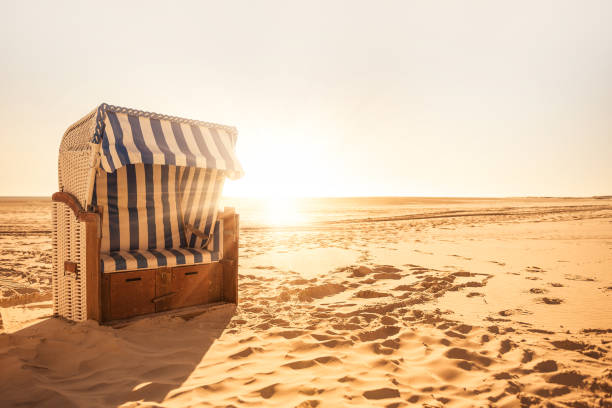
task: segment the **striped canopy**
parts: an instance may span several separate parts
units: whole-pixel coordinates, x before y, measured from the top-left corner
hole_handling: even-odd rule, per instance
[[[92,142],[101,144],[100,155],[100,167],[109,173],[129,164],[152,164],[202,168],[220,170],[231,179],[242,178],[243,170],[235,154],[237,132],[235,128],[217,124],[185,119],[102,104],[98,109],[96,129]]]

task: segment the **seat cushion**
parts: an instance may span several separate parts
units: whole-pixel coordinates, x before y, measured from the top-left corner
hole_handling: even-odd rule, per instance
[[[177,248],[173,249],[145,250],[133,250],[113,251],[109,253],[100,253],[101,272],[106,273],[142,269],[155,268],[164,266],[169,267],[180,265],[188,265],[214,262],[219,260],[219,253],[210,251],[206,249],[194,248]]]

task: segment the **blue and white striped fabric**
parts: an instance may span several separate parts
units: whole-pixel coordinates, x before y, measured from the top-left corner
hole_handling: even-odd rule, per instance
[[[138,163],[149,164],[172,165],[182,167],[196,167],[223,171],[228,178],[235,179],[240,178],[243,174],[242,168],[234,152],[236,141],[235,129],[222,126],[193,121],[189,122],[169,119],[159,119],[141,112],[126,110],[126,112],[111,110],[107,105],[105,109],[104,124],[101,137],[101,158],[100,165],[106,172],[111,173],[123,166]]]
[[[205,240],[200,237],[214,235],[217,222],[218,204],[224,180],[223,172],[213,169],[157,165],[140,163],[126,165],[111,173],[100,171],[96,178],[93,202],[102,211],[102,228],[101,249],[102,267],[104,272],[215,261],[220,258],[218,252],[222,242],[215,246],[213,240]],[[200,232],[194,234],[193,229]],[[213,251],[212,255],[207,250]]]
[[[218,220],[215,227],[215,231],[213,236],[206,248],[177,248],[161,249],[139,250],[123,250],[100,254],[101,272],[106,273],[142,269],[165,267],[170,267],[214,262],[219,260],[223,249],[222,245],[223,225],[222,220]]]
[[[186,247],[193,248],[199,248],[203,246],[205,240],[192,232],[192,228],[200,232],[200,235],[208,236],[214,232],[215,221],[217,216],[217,207],[221,194],[225,178],[223,177],[222,173],[216,170],[208,170],[197,168],[186,168],[182,171],[180,187],[181,195],[181,210],[185,233],[186,241]]]

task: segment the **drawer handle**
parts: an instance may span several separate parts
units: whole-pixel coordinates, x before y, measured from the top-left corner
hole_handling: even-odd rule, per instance
[[[194,275],[199,273],[196,271],[191,271],[189,272],[185,272],[185,276],[190,275]]]
[[[175,295],[177,293],[175,292],[171,292],[160,296],[155,297],[151,300],[153,303],[157,303],[163,300],[171,297]]]
[[[135,278],[126,278],[125,281],[128,282],[140,281],[141,279],[141,277],[137,277]]]

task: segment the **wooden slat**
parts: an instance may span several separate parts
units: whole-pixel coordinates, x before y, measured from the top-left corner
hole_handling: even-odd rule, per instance
[[[99,236],[100,222],[100,217],[98,213],[93,213],[91,220],[86,222],[86,236],[85,240],[86,250],[86,288],[87,310],[87,318],[98,321],[102,321],[102,285],[100,271],[100,260],[99,256],[100,250],[100,240]]]
[[[207,303],[219,302],[223,300],[223,269],[220,263],[216,262],[211,264],[209,274],[210,283],[208,289],[208,296]]]
[[[106,323],[105,324],[115,328],[121,328],[140,320],[160,316],[164,316],[179,317],[188,320],[202,314],[226,308],[231,310],[235,309],[236,305],[225,302],[215,302],[209,304],[193,306],[161,312],[157,312],[152,314],[142,315],[131,318],[116,320]]]
[[[224,219],[223,256],[222,264],[223,266],[223,300],[232,303],[238,303],[238,262],[239,256],[238,252],[239,236],[239,215],[235,213],[233,208],[225,207],[223,215]]]
[[[111,295],[110,279],[111,275],[102,273],[101,276],[102,289],[101,300],[101,321],[103,322],[111,320],[111,310],[110,306],[111,300],[110,294]]]
[[[173,278],[171,268],[160,268],[155,270],[155,297],[162,300],[155,302],[155,310],[156,312],[168,310],[172,308],[171,306],[173,289]]]

